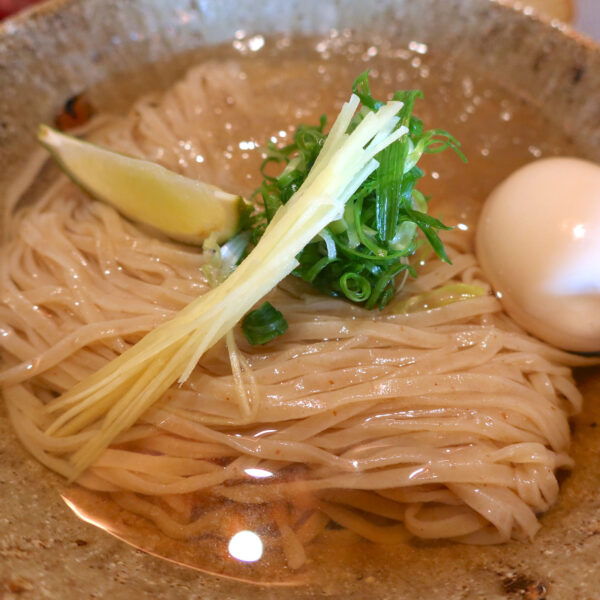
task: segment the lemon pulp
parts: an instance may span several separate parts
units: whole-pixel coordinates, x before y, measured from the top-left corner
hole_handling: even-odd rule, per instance
[[[249,205],[241,196],[228,193],[215,186],[185,177],[154,163],[124,155],[62,133],[42,124],[37,138],[48,150],[68,176],[94,198],[107,202],[129,218],[156,228],[172,238],[188,243],[199,244],[212,233],[218,243],[230,238],[239,230]]]

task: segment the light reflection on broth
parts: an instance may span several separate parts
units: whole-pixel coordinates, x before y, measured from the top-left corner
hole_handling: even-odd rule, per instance
[[[321,114],[335,115],[348,94],[352,80],[361,71],[369,67],[375,95],[384,96],[399,88],[420,88],[426,93],[415,112],[430,127],[444,127],[461,141],[470,164],[464,167],[452,153],[426,157],[423,166],[427,174],[420,189],[434,198],[429,212],[454,226],[465,247],[469,247],[481,202],[498,182],[517,167],[540,156],[576,153],[566,136],[549,125],[527,103],[495,86],[491,78],[479,74],[475,68],[438,57],[426,45],[413,41],[406,48],[385,41],[367,45],[341,36],[319,40],[262,40],[258,37],[234,41],[233,46],[207,51],[206,60],[236,72],[241,82],[249,82],[258,106],[262,102],[270,109],[260,114],[247,114],[247,107],[236,104],[234,95],[225,95],[220,102],[197,106],[190,127],[203,127],[210,153],[197,147],[192,139],[177,139],[175,144],[155,148],[154,159],[183,173],[206,179],[228,190],[249,194],[260,182],[259,168],[264,141],[268,139],[284,144],[299,122],[316,123]],[[146,552],[201,570],[246,581],[293,585],[322,578],[325,566],[342,571],[351,565],[355,573],[366,574],[386,556],[385,543],[394,545],[396,558],[415,541],[400,525],[399,506],[389,498],[383,498],[374,522],[383,544],[374,544],[341,526],[348,517],[339,507],[340,498],[359,513],[368,501],[359,490],[313,490],[303,485],[304,465],[276,468],[246,465],[240,479],[206,491],[154,497],[128,492],[93,492],[74,485],[63,496],[77,515]],[[291,522],[304,545],[307,560],[293,565],[294,548],[282,553],[282,545],[297,543],[283,534]],[[255,430],[239,429],[259,440],[278,430],[266,424]],[[154,525],[158,514],[170,516],[166,534]],[[158,447],[141,450],[151,456],[162,454]],[[410,478],[417,478],[427,467],[416,467]],[[418,418],[417,411],[406,410],[406,418]],[[136,448],[136,440],[121,445],[126,449]],[[423,269],[427,269],[427,256],[423,254]],[[369,449],[369,441],[355,453]]]

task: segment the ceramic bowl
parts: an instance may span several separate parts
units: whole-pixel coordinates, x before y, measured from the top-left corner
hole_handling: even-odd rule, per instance
[[[62,0],[46,3],[0,26],[0,199],[35,144],[34,132],[40,122],[51,120],[71,95],[94,88],[94,102],[99,109],[122,110],[139,94],[172,83],[189,65],[197,48],[232,40],[237,30],[268,35],[280,33],[325,34],[333,28],[359,35],[374,31],[406,44],[415,39],[448,56],[468,57],[502,84],[536,105],[552,124],[565,130],[585,155],[600,161],[600,51],[596,45],[563,27],[490,0],[380,0],[368,3],[360,0],[123,0]],[[59,497],[64,483],[33,460],[18,443],[0,407],[0,597],[30,599],[86,598],[199,600],[289,598],[469,599],[473,598],[592,599],[600,597],[600,432],[592,426],[600,420],[600,403],[589,402],[585,412],[574,421],[576,469],[563,486],[560,501],[543,519],[544,526],[533,542],[482,548],[446,544],[411,548],[395,572],[383,571],[361,580],[349,573],[334,584],[272,589],[236,583],[177,566],[137,551],[74,517]],[[588,398],[600,398],[598,379],[591,372],[580,379]]]

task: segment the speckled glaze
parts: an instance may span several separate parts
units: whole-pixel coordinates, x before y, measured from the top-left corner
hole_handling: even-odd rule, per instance
[[[591,158],[600,159],[600,48],[575,34],[489,0],[380,0],[370,3],[348,0],[260,0],[64,0],[50,2],[0,26],[0,189],[4,189],[34,145],[34,133],[39,123],[51,119],[69,96],[94,86],[94,102],[99,109],[120,110],[140,93],[169,85],[184,71],[195,48],[231,39],[240,28],[249,33],[325,33],[332,28],[355,30],[358,36],[372,31],[406,41],[421,40],[440,52],[477,58],[479,66],[515,92],[531,99],[557,126],[565,129]],[[487,548],[423,543],[389,551],[394,563],[402,566],[393,574],[384,568],[358,580],[352,569],[319,586],[295,588],[261,588],[220,579],[167,563],[137,551],[75,518],[59,498],[64,482],[35,462],[17,442],[0,403],[0,599],[81,598],[203,600],[245,599],[372,598],[401,600],[464,599],[594,600],[600,597],[600,437],[600,388],[597,377],[590,373],[579,378],[589,406],[575,421],[573,454],[578,466],[564,484],[559,503],[543,519],[543,528],[534,541]],[[157,61],[168,61],[169,69],[151,68]]]

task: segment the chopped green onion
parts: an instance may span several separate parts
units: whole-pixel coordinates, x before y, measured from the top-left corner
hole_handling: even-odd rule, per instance
[[[259,308],[248,313],[244,318],[242,322],[242,330],[249,343],[253,345],[262,345],[281,335],[287,331],[288,325],[281,312],[274,308],[269,302],[265,302]]]
[[[207,263],[201,268],[210,286],[215,287],[224,281],[236,267],[246,251],[250,238],[250,232],[246,231],[242,231],[224,244],[220,246],[217,244],[215,236],[210,236],[203,242],[203,251],[209,258]]]
[[[419,231],[439,257],[446,262],[451,262],[438,235],[439,230],[451,229],[427,213],[427,199],[415,186],[424,173],[416,166],[423,153],[437,153],[451,148],[464,160],[459,143],[448,133],[440,129],[424,130],[422,121],[413,115],[414,102],[423,96],[419,90],[396,91],[393,99],[403,103],[397,114],[396,129],[403,127],[409,131],[376,155],[378,166],[346,202],[343,215],[311,240],[297,256],[299,264],[293,273],[325,293],[362,304],[367,308],[382,308],[395,296],[395,277],[403,271],[415,277],[416,273],[406,262],[419,245],[418,236]],[[326,121],[323,116],[317,126],[299,125],[290,145],[278,149],[271,141],[267,145],[267,155],[262,166],[263,182],[252,196],[262,201],[262,208],[253,218],[253,238],[256,242],[276,214],[307,179],[328,137],[324,132]],[[352,89],[363,105],[348,123],[346,133],[352,132],[367,116],[380,110],[384,103],[372,97],[367,71],[356,78]],[[276,177],[266,172],[276,164],[284,165],[282,172]]]
[[[355,302],[362,302],[370,296],[371,292],[371,286],[368,280],[364,277],[356,273],[346,273],[340,277],[340,285],[345,296],[349,299]]]

